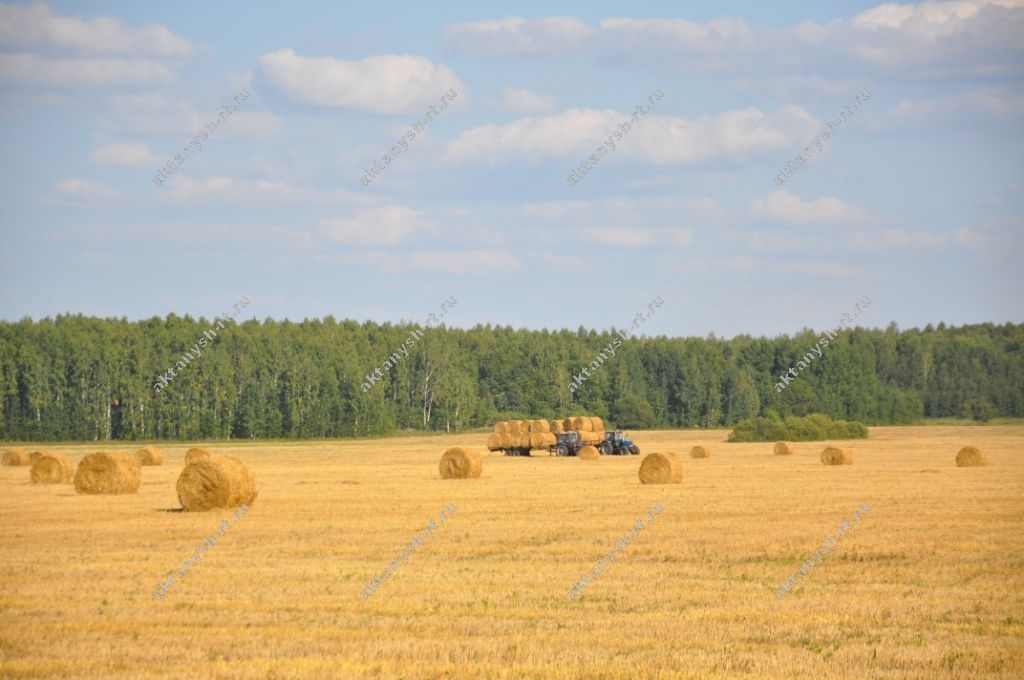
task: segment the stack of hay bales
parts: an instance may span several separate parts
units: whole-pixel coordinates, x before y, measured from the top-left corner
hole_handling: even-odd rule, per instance
[[[682,482],[683,474],[683,465],[674,453],[653,453],[645,456],[638,470],[638,477],[642,484],[677,484]]]
[[[597,448],[589,445],[581,448],[577,453],[577,457],[582,460],[595,460],[600,458],[600,454]]]
[[[2,456],[2,464],[6,466],[22,466],[29,465],[31,461],[27,452],[22,448],[14,448],[5,450]]]
[[[256,485],[245,463],[231,455],[210,455],[206,457],[201,457],[185,466],[177,481],[176,489],[180,503],[186,511],[205,511],[217,508],[228,509],[253,503],[257,495]]]
[[[988,459],[984,452],[972,446],[964,446],[958,453],[956,457],[956,463],[957,467],[963,467],[984,466],[988,464]]]
[[[774,446],[774,455],[793,455],[795,452],[794,448],[788,443],[783,441],[778,441]]]
[[[442,479],[456,479],[479,478],[482,472],[482,461],[478,453],[471,449],[456,448],[449,448],[442,456],[439,463],[439,471]]]
[[[598,444],[604,439],[604,423],[600,417],[584,416],[576,416],[568,418],[548,421],[543,419],[502,421],[495,423],[493,432],[487,437],[487,448],[491,451],[516,448],[531,449],[545,449],[556,444],[558,434],[571,431],[578,432],[580,440],[587,444]]]
[[[97,452],[86,456],[79,463],[73,479],[76,492],[82,494],[137,494],[141,481],[141,466],[136,458],[128,454],[120,452]]]
[[[710,457],[710,453],[708,449],[703,446],[698,445],[691,448],[690,453],[691,458],[706,458]]]
[[[185,461],[186,465],[211,457],[213,455],[210,450],[201,448],[191,448],[186,452]]]
[[[848,448],[836,446],[829,446],[824,449],[821,454],[821,460],[824,465],[853,465],[853,456],[852,451]]]
[[[149,446],[136,451],[135,455],[142,466],[155,466],[162,465],[163,461],[163,456],[157,447]]]
[[[40,454],[32,464],[30,475],[32,483],[41,484],[71,484],[75,471],[73,466],[64,454],[56,453],[36,452]]]

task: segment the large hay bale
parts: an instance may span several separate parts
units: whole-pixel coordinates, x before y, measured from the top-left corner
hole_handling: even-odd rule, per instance
[[[535,449],[546,448],[547,444],[547,439],[545,433],[536,432],[529,434],[529,444],[531,449]]]
[[[64,454],[57,453],[37,452],[41,454],[33,463],[30,473],[32,483],[53,484],[71,484],[75,471],[73,466]]]
[[[573,429],[581,432],[588,431],[586,432],[592,431],[592,425],[589,417],[577,416],[572,418]]]
[[[674,453],[652,453],[645,456],[639,467],[638,476],[642,484],[677,484],[682,482],[683,474],[683,467],[681,462]]]
[[[821,460],[824,465],[849,465],[853,464],[853,456],[852,451],[848,448],[836,446],[828,446],[821,452]]]
[[[77,494],[137,494],[141,481],[141,466],[135,457],[123,452],[98,452],[85,456],[79,463],[73,479]]]
[[[552,433],[545,433],[545,438],[547,446],[554,446],[557,442],[557,436]]]
[[[963,467],[984,466],[988,464],[988,460],[986,454],[974,446],[966,446],[961,448],[956,457],[956,463],[957,467]]]
[[[783,441],[778,441],[774,446],[774,455],[793,455],[795,452],[794,448],[788,443]]]
[[[479,478],[482,472],[482,461],[477,451],[456,447],[447,450],[442,456],[439,463],[440,475],[442,479],[456,479]]]
[[[185,461],[186,465],[205,459],[210,458],[213,454],[210,450],[202,448],[191,448],[186,452]]]
[[[22,466],[29,465],[31,460],[27,452],[22,448],[14,448],[10,449],[6,449],[2,456],[2,464],[6,466]]]
[[[550,426],[550,432],[556,434],[564,432],[563,421],[558,419],[556,419],[551,421]]]
[[[594,460],[600,458],[600,453],[597,448],[588,445],[581,448],[577,453],[577,457],[582,460]]]
[[[30,464],[34,464],[37,461],[43,456],[49,453],[46,451],[38,450],[30,453],[29,458]]]
[[[574,431],[575,429],[572,418],[565,418],[562,422],[563,432],[567,432]]]
[[[598,444],[604,440],[604,432],[582,431],[579,434],[580,440],[587,444]]]
[[[691,448],[690,453],[691,458],[706,458],[710,457],[709,449],[703,446],[697,445]]]
[[[140,449],[136,451],[135,455],[142,466],[158,466],[163,464],[163,456],[157,447],[149,446]]]
[[[213,455],[185,465],[179,477],[176,486],[179,502],[186,511],[206,511],[216,508],[230,509],[245,504],[252,504],[257,495],[256,485],[245,463],[236,457],[228,455]]]
[[[547,420],[542,419],[538,419],[531,422],[531,433],[546,433],[550,432],[550,426]]]
[[[494,429],[494,433],[500,435],[509,433],[509,425],[508,421],[500,421],[495,424]]]
[[[591,425],[591,429],[596,432],[603,432],[605,429],[604,424],[602,418],[595,416],[591,416],[590,419]]]
[[[492,433],[488,435],[486,442],[486,447],[489,451],[493,451],[501,449],[501,434]]]
[[[500,449],[508,449],[513,447],[513,439],[512,435],[506,433],[499,435],[499,439]]]

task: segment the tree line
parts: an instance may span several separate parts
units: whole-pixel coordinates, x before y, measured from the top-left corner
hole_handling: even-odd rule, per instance
[[[459,431],[493,424],[496,420],[598,415],[623,428],[723,427],[757,416],[802,416],[814,413],[872,424],[912,423],[924,418],[977,414],[1024,417],[1024,324],[944,326],[905,330],[856,328],[839,334],[825,355],[779,392],[779,374],[796,364],[819,335],[807,329],[793,336],[715,338],[632,337],[627,340],[572,393],[567,385],[618,334],[614,330],[529,330],[487,325],[470,329],[432,328],[367,391],[361,388],[369,372],[383,364],[418,326],[333,319],[229,323],[159,391],[158,378],[184,356],[213,322],[174,315],[138,321],[68,315],[34,321],[0,322],[0,440],[102,440],[350,437],[387,434],[406,429]]]

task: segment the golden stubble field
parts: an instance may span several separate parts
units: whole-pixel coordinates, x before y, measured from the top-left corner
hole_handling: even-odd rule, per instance
[[[482,435],[209,446],[245,459],[261,491],[251,508],[160,601],[152,593],[231,513],[179,513],[174,487],[188,445],[164,444],[165,465],[143,468],[142,492],[133,496],[76,496],[70,486],[33,486],[26,467],[0,467],[0,677],[416,678],[1024,677],[1024,427],[871,427],[871,439],[852,442],[854,466],[824,467],[817,457],[824,443],[796,443],[796,456],[773,456],[771,444],[725,444],[726,431],[667,431],[632,433],[645,453],[710,445],[711,458],[685,461],[684,483],[672,486],[641,486],[637,479],[638,457],[602,457],[599,461],[547,458],[520,459],[485,453]],[[872,508],[796,590],[779,601],[774,590],[865,502]],[[476,480],[440,480],[436,467],[440,454],[451,445],[475,446],[486,456],[483,476]],[[367,602],[362,588],[450,503],[458,509]],[[658,501],[665,509],[574,602],[567,592]],[[989,453],[989,467],[957,469],[953,459],[960,446],[971,443]],[[77,461],[97,445],[49,446]]]

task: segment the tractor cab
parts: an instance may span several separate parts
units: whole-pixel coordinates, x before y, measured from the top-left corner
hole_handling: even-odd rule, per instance
[[[606,455],[639,455],[639,448],[630,440],[625,438],[622,430],[610,430],[605,432],[605,436],[598,448],[601,454]]]

